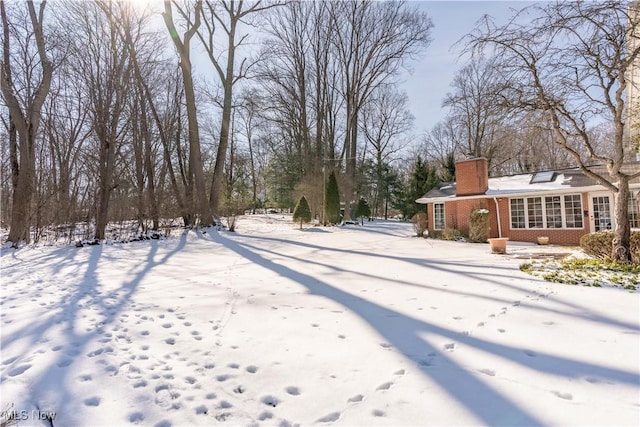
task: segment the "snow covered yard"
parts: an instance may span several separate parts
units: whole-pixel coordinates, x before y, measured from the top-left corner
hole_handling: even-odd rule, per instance
[[[487,244],[470,244],[413,238],[411,224],[378,221],[360,226],[299,229],[282,215],[240,217],[237,232],[186,233],[166,240],[84,247],[42,247],[2,252],[0,411],[15,411],[20,425],[147,425],[152,426],[221,425],[640,425],[640,294],[613,287],[593,288],[548,283],[523,273],[518,268],[527,249],[515,247],[511,256],[491,255]]]

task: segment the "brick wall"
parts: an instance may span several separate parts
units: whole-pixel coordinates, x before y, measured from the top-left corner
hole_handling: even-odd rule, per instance
[[[488,190],[488,162],[486,158],[476,158],[473,159],[457,162],[455,166],[456,186],[456,196],[476,195],[483,194]]]
[[[581,236],[590,232],[589,217],[583,216],[583,229],[511,229],[509,198],[497,198],[502,232],[502,237],[508,237],[513,241],[531,242],[536,244],[538,236],[549,236],[549,244],[568,245],[578,245]],[[499,237],[498,220],[495,203],[491,197],[486,199],[456,200],[445,203],[445,216],[446,228],[454,228],[458,230],[464,235],[468,235],[470,214],[474,209],[481,208],[489,209],[490,215],[490,223],[489,238]],[[426,208],[428,219],[428,229],[430,237],[439,237],[442,231],[434,229],[433,203],[427,203]],[[583,210],[588,210],[588,195],[582,194]]]
[[[568,245],[578,245],[581,237],[585,234],[590,233],[589,216],[583,216],[583,229],[511,229],[509,198],[498,198],[500,213],[503,238],[508,236],[510,240],[517,241],[537,243],[537,237],[542,236],[549,236],[549,244]],[[586,194],[582,194],[583,211],[588,210],[588,198]],[[498,237],[497,229],[492,229],[491,237]]]

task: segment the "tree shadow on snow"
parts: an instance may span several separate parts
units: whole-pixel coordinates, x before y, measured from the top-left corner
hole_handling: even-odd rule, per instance
[[[409,263],[430,269],[474,278],[475,280],[485,282],[522,293],[522,288],[496,280],[501,279],[506,280],[513,279],[513,267],[491,265],[491,275],[481,271],[474,271],[478,267],[467,263],[453,260],[437,259],[430,259],[427,255],[423,257],[407,257],[392,255],[384,253],[369,252],[352,249],[345,249],[318,245],[310,243],[278,238],[259,236],[242,235],[243,239],[278,243],[285,245],[291,245],[303,247],[319,252],[334,252],[348,256],[356,255],[371,258],[378,258],[377,263],[391,260]],[[556,300],[555,303],[574,310],[570,315],[592,321],[627,329],[633,332],[640,332],[640,326],[622,321],[593,312],[573,302]],[[430,288],[441,292],[456,293],[486,299],[495,299],[488,295],[435,288],[431,286],[423,284],[404,282],[396,280],[396,282],[421,287]],[[543,310],[561,314],[568,314],[557,310],[521,304],[533,310]],[[339,270],[334,265],[318,263],[327,268]],[[539,279],[530,277],[529,281],[549,284]],[[247,247],[262,251],[269,251],[247,244],[243,244]],[[310,263],[317,262],[306,258],[303,262]],[[278,253],[277,256],[287,256],[289,255]],[[353,273],[365,275],[365,273]],[[621,292],[627,292],[621,288]],[[513,301],[502,301],[506,303]]]
[[[104,248],[102,244],[81,249],[91,251],[88,260],[81,263],[86,265],[84,272],[77,282],[77,288],[67,293],[59,291],[52,295],[61,295],[61,300],[54,304],[54,308],[49,316],[43,316],[30,322],[24,327],[2,337],[2,347],[7,348],[19,340],[23,349],[37,348],[38,343],[48,342],[47,333],[58,334],[65,338],[55,342],[64,345],[62,351],[57,351],[54,356],[47,359],[47,365],[40,375],[29,375],[29,389],[38,391],[38,396],[46,397],[49,392],[54,393],[56,402],[72,402],[76,400],[66,385],[74,382],[67,377],[78,373],[71,369],[59,369],[69,366],[72,359],[86,355],[89,345],[96,345],[96,339],[105,333],[108,328],[116,323],[120,314],[127,306],[138,289],[142,280],[153,268],[166,262],[169,258],[184,249],[187,239],[186,232],[180,238],[175,247],[160,258],[156,259],[158,252],[158,240],[141,243],[148,246],[148,252],[145,258],[137,264],[140,268],[134,273],[132,279],[125,281],[119,288],[108,290],[101,289],[100,276],[108,276],[108,271],[98,274],[98,269],[104,257]],[[102,319],[95,327],[82,326],[85,310],[91,310],[91,317]],[[33,354],[24,350],[17,361],[29,361]],[[72,255],[62,262],[71,262],[76,256]],[[102,351],[108,347],[108,343],[100,344]],[[9,379],[3,374],[2,382]],[[62,328],[62,333],[58,332],[58,328]],[[57,260],[54,255],[51,260]]]
[[[513,401],[477,378],[447,355],[446,348],[438,348],[420,336],[426,334],[433,334],[451,341],[484,351],[527,367],[538,372],[570,378],[599,377],[613,382],[637,385],[640,381],[638,373],[609,368],[543,353],[537,353],[534,358],[523,349],[491,342],[422,321],[348,293],[312,276],[271,261],[257,252],[264,250],[212,233],[212,239],[250,261],[306,287],[311,294],[327,298],[344,306],[362,318],[402,354],[419,365],[423,374],[435,382],[454,399],[486,425],[542,425],[543,421],[523,408]],[[421,363],[430,357],[441,357],[451,369],[432,369]]]

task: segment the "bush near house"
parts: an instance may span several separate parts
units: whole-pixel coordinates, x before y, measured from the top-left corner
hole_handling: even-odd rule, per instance
[[[457,240],[463,237],[461,232],[458,229],[454,228],[445,228],[445,229],[441,231],[441,238],[444,240],[452,241]]]
[[[469,241],[475,243],[486,243],[489,233],[489,223],[490,215],[488,210],[483,208],[472,210],[470,215],[469,230]]]
[[[417,237],[425,237],[424,234],[428,227],[427,222],[427,216],[426,212],[418,212],[412,216],[411,221],[413,223],[413,227]]]
[[[602,231],[584,235],[580,240],[580,245],[586,254],[602,259],[610,259],[612,249],[614,234],[612,231]],[[632,262],[635,264],[640,264],[640,232],[631,232],[630,246]]]

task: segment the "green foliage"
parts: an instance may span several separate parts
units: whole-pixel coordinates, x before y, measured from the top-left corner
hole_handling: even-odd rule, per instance
[[[334,172],[332,171],[328,178],[325,191],[325,221],[332,224],[338,224],[340,221],[340,195],[337,180]]]
[[[441,172],[439,178],[441,182],[451,182],[455,181],[455,165],[456,161],[454,152],[449,152],[446,157],[441,163]]]
[[[272,207],[283,208],[290,208],[294,206],[294,197],[293,195],[295,187],[302,178],[302,173],[299,167],[299,163],[298,156],[289,154],[289,155],[274,156],[270,161],[267,168],[265,177],[267,184],[267,197],[270,201]]]
[[[482,243],[487,242],[489,231],[489,225],[490,215],[487,209],[481,208],[483,209],[475,209],[471,212],[470,216],[469,235],[469,241],[476,243]]]
[[[428,162],[423,161],[422,157],[418,156],[414,162],[397,204],[395,207],[401,211],[405,218],[412,218],[414,214],[424,209],[424,205],[417,204],[415,201],[437,185],[440,181],[435,167],[430,166]]]
[[[307,200],[305,196],[301,196],[297,204],[294,209],[293,216],[293,221],[300,221],[300,227],[302,230],[302,224],[310,222],[312,217],[310,208]]]
[[[580,240],[580,245],[584,252],[594,257],[607,260],[610,259],[613,245],[614,231],[601,231],[599,232],[584,235]],[[632,232],[630,238],[630,247],[632,263],[635,264],[640,264],[640,232]]]
[[[422,211],[414,214],[411,220],[417,237],[425,237],[424,234],[428,227],[427,222],[427,216],[426,212]]]
[[[613,261],[598,259],[586,259],[566,258],[561,260],[551,261],[535,261],[521,265],[520,270],[549,282],[596,287],[600,287],[605,283],[628,290],[635,291],[640,285],[640,264],[623,264]]]
[[[370,217],[371,215],[371,210],[368,203],[364,198],[360,198],[357,206],[355,212],[355,217],[358,218]],[[364,221],[362,219],[362,226]]]

